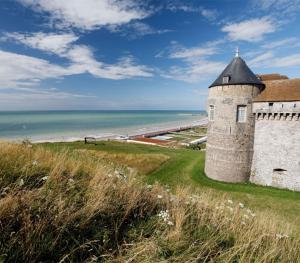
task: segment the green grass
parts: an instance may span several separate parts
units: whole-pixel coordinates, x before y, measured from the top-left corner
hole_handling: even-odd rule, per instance
[[[236,184],[218,182],[207,178],[204,172],[205,152],[196,151],[187,149],[172,149],[138,144],[114,142],[104,142],[97,145],[86,145],[80,141],[73,143],[44,144],[45,147],[50,148],[57,151],[63,148],[80,149],[95,150],[110,153],[147,154],[163,154],[169,156],[169,159],[165,162],[157,169],[145,175],[146,180],[151,184],[157,181],[164,185],[169,185],[172,189],[179,185],[188,186],[199,190],[204,189],[210,189],[214,195],[219,196],[224,194],[237,201],[241,202],[254,209],[264,211],[269,210],[278,215],[284,221],[291,224],[300,232],[300,193],[287,190],[276,189],[271,187],[258,186],[250,183]]]
[[[215,182],[205,177],[203,170],[205,153],[186,149],[172,149],[114,142],[104,142],[98,145],[85,145],[81,142],[75,143],[45,144],[33,146],[0,142],[0,261],[9,262],[128,262],[136,263],[145,262],[269,262],[299,262],[300,254],[300,235],[286,224],[289,222],[298,227],[295,221],[299,216],[296,207],[298,201],[294,193],[245,184],[238,185]],[[269,203],[271,212],[266,212],[266,207]],[[170,185],[172,190],[167,189],[164,184]],[[243,199],[246,206],[239,204]],[[282,218],[276,218],[275,211]],[[151,186],[146,184],[157,182]]]

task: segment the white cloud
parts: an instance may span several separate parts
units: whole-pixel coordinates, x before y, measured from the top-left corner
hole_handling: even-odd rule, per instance
[[[213,10],[207,9],[202,8],[200,11],[201,15],[207,19],[212,21],[216,19],[218,15],[217,11]]]
[[[87,105],[89,106],[95,102],[95,100],[99,102],[99,98],[90,95],[74,93],[71,92],[59,91],[54,88],[43,89],[31,88],[22,88],[15,90],[0,90],[0,110],[38,110],[42,109],[44,110],[48,108],[55,109],[71,109],[78,108],[79,105],[83,107]]]
[[[195,83],[207,80],[213,76],[218,74],[224,69],[226,65],[224,63],[205,60],[204,60],[193,63],[191,63],[185,66],[181,67],[176,66],[172,67],[171,68],[167,73],[163,74],[164,77],[183,81],[191,83]]]
[[[280,16],[284,16],[288,14],[292,15],[298,12],[300,8],[300,0],[253,0],[254,7],[258,9],[263,9],[261,10],[267,11],[276,12],[276,14]]]
[[[166,5],[166,9],[174,12],[179,11],[187,12],[192,13],[198,13],[202,16],[208,20],[212,21],[214,20],[218,17],[218,13],[216,10],[210,9],[205,8],[201,6],[196,6],[189,4],[184,4],[178,1],[169,1]]]
[[[131,56],[119,59],[116,64],[108,64],[97,60],[91,48],[85,45],[74,45],[73,42],[77,41],[78,37],[72,33],[60,34],[38,32],[29,34],[11,33],[6,33],[4,39],[17,41],[27,46],[44,51],[53,53],[66,59],[68,63],[65,67],[51,63],[46,60],[34,57],[7,52],[0,50],[0,88],[26,86],[31,85],[35,85],[42,80],[50,78],[58,78],[70,75],[88,73],[95,77],[116,80],[126,79],[136,77],[149,77],[153,75],[151,69],[143,65],[138,65]]]
[[[176,58],[189,59],[193,58],[191,59],[202,57],[206,57],[211,55],[216,54],[217,50],[215,47],[196,47],[194,48],[186,48],[180,49],[170,54],[170,58]]]
[[[45,60],[37,58],[4,51],[0,51],[0,88],[16,87],[21,86],[29,86],[36,85],[40,80],[50,78],[57,78],[68,75],[74,74],[70,68],[65,68],[58,65],[52,64]]]
[[[257,67],[258,66],[264,64],[269,61],[274,58],[273,52],[269,51],[270,52],[265,52],[257,56],[248,62],[249,66]]]
[[[172,31],[167,29],[158,30],[160,29],[155,29],[150,26],[147,24],[140,22],[134,22],[129,25],[129,28],[134,30],[136,35],[141,36],[156,34],[162,34],[167,33]]]
[[[243,21],[238,23],[231,23],[224,26],[223,25],[222,31],[228,33],[228,36],[230,40],[236,41],[241,40],[251,42],[257,42],[262,40],[265,35],[271,33],[275,31],[277,26],[273,20],[267,17],[263,17],[263,18],[252,19]]]
[[[135,21],[123,26],[110,26],[109,29],[113,32],[117,32],[124,36],[128,36],[130,38],[135,38],[144,36],[148,35],[161,34],[172,32],[172,30],[166,29],[156,29],[145,23],[137,21]]]
[[[274,67],[287,67],[300,66],[300,54],[294,54],[292,55],[291,55],[284,57],[274,59],[271,64]]]
[[[300,66],[300,54],[294,54],[282,57],[277,57],[272,53],[274,52],[268,51],[270,52],[263,53],[255,58],[249,61],[249,65],[253,67],[260,68],[280,68],[291,67]]]
[[[137,1],[129,0],[118,1],[108,0],[64,0],[17,0],[26,6],[28,6],[40,12],[45,12],[49,14],[52,21],[57,24],[58,23],[60,27],[73,27],[84,30],[93,30],[104,26],[125,24],[133,20],[142,19],[150,15],[150,11],[145,11]]]
[[[213,55],[218,53],[219,50],[218,45],[222,44],[223,40],[218,40],[205,43],[205,45],[196,47],[186,48],[181,46],[176,42],[170,43],[173,44],[169,48],[167,53],[169,58],[179,60],[184,65],[180,66],[175,66],[171,67],[168,71],[163,73],[162,76],[168,78],[179,80],[191,83],[195,83],[210,79],[213,76],[219,74],[223,70],[226,65],[224,63],[210,60],[209,57]],[[163,56],[165,54],[158,54],[159,56]]]
[[[283,46],[290,48],[290,47],[299,46],[300,44],[300,39],[295,37],[290,37],[292,38],[288,38],[267,43],[262,46],[264,48],[271,49],[281,47],[285,47]]]
[[[79,71],[88,72],[94,76],[101,78],[105,78],[117,80],[130,78],[135,77],[148,77],[152,76],[152,70],[143,65],[136,65],[132,57],[128,57],[122,58],[115,64],[105,64],[102,62],[96,60],[92,51],[89,47],[83,45],[81,46],[77,45],[70,49],[66,56],[73,62],[72,69],[76,69]]]
[[[85,46],[75,46],[70,49],[66,55],[70,61],[69,65],[65,67],[51,63],[45,60],[29,56],[3,51],[0,50],[0,88],[13,88],[25,86],[33,86],[38,84],[42,80],[52,78],[59,78],[70,75],[88,73],[96,77],[116,80],[125,79],[136,77],[148,77],[152,76],[151,70],[145,66],[135,64],[132,58],[124,58],[115,64],[107,64],[97,61],[89,48]]]
[[[199,9],[191,5],[183,4],[177,1],[169,1],[166,5],[166,9],[174,12],[178,11],[189,12],[198,12],[199,10]]]
[[[80,38],[72,33],[63,33],[59,34],[53,33],[49,33],[47,34],[42,32],[22,34],[13,32],[15,33],[6,33],[3,39],[11,39],[33,48],[53,53],[60,55],[67,51],[71,46],[71,44]]]

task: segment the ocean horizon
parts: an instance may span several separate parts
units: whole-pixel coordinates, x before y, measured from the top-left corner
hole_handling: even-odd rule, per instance
[[[206,111],[178,110],[50,110],[46,111],[0,111],[0,139],[18,141],[26,139],[33,141],[67,141],[82,140],[85,136],[102,137],[108,137],[120,135],[137,134],[150,131],[166,129],[182,126],[200,124],[203,119],[206,115]]]

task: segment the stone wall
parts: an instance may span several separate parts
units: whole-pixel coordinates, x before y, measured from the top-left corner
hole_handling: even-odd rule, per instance
[[[282,188],[286,188],[300,191],[300,101],[296,102],[277,102],[272,104],[267,102],[263,103],[254,103],[253,108],[255,115],[255,127],[254,150],[250,181],[257,184],[265,185]]]
[[[253,151],[254,121],[254,117],[252,111],[252,99],[259,94],[259,88],[252,85],[227,85],[213,87],[209,89],[209,95],[207,103],[208,108],[210,104],[215,106],[215,116],[214,121],[210,121],[208,125],[208,138],[206,152],[205,172],[208,177],[217,180],[229,182],[244,182],[249,180]],[[247,109],[246,123],[237,123],[237,105],[246,105]]]

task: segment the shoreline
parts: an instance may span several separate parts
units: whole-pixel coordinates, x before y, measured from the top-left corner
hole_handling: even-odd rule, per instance
[[[119,139],[123,136],[132,138],[133,137],[148,135],[148,134],[164,132],[170,130],[183,128],[190,127],[190,128],[208,124],[208,120],[206,116],[204,116],[198,120],[191,120],[176,122],[172,122],[156,124],[151,125],[130,127],[112,130],[110,131],[91,134],[85,133],[87,134],[81,134],[77,136],[62,136],[50,138],[28,138],[30,142],[34,144],[45,143],[73,142],[80,141],[84,141],[84,137],[92,137],[98,140],[110,140]],[[21,142],[26,138],[20,139],[11,139],[1,139],[0,140],[4,141],[17,142]]]

